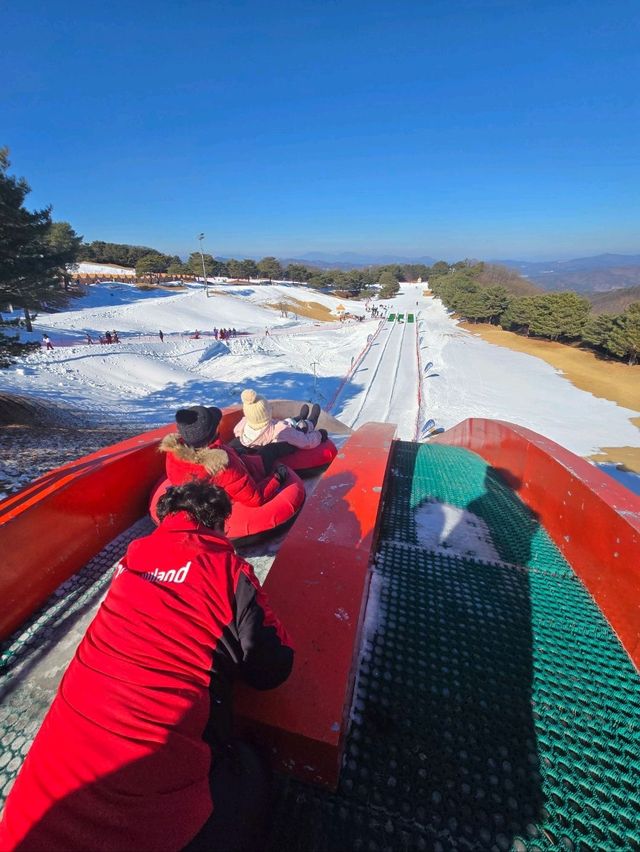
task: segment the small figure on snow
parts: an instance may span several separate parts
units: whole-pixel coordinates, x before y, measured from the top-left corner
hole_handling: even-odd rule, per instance
[[[44,344],[46,348],[46,350],[53,350],[53,345],[50,339],[46,333],[45,332],[42,339]]]
[[[159,337],[162,343],[164,340],[164,335],[162,330],[159,330]]]

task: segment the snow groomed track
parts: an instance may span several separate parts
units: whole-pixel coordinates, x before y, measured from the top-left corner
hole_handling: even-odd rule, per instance
[[[395,316],[386,322],[352,376],[353,398],[343,407],[339,417],[354,429],[367,422],[391,422],[397,424],[398,436],[409,440],[414,437],[419,401],[419,377],[416,344],[417,326],[415,314],[411,313],[411,322],[406,311],[401,319]]]

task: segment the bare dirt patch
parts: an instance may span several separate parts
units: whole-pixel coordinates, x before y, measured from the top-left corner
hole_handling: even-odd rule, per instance
[[[630,419],[640,429],[640,365],[632,367],[621,363],[599,359],[591,352],[556,342],[527,338],[488,324],[459,323],[461,327],[489,342],[509,349],[538,357],[560,371],[577,387],[598,397],[610,400],[623,407],[638,411],[638,416]],[[590,457],[596,461],[618,463],[635,472],[640,473],[640,447],[603,447],[601,452]]]
[[[334,322],[337,318],[328,307],[322,304],[310,301],[302,301],[292,297],[288,297],[273,303],[265,303],[265,306],[275,310],[281,311],[283,308],[291,313],[324,322]]]

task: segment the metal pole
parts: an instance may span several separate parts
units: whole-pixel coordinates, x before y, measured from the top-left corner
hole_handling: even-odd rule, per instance
[[[317,379],[316,366],[320,364],[317,361],[313,361],[311,365],[313,369],[314,379],[314,397],[317,397]]]
[[[205,267],[204,257],[202,249],[202,241],[204,238],[204,233],[200,233],[198,237],[200,244],[200,251],[202,264],[204,284],[205,284],[205,288],[208,288],[208,284],[207,279]]]

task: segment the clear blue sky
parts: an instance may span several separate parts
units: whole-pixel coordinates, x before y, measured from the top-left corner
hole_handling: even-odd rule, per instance
[[[0,61],[0,143],[10,146],[13,173],[25,176],[31,185],[30,207],[53,203],[54,218],[68,220],[85,238],[150,245],[183,255],[197,248],[196,233],[206,232],[205,249],[213,254],[298,256],[308,251],[395,253],[407,256],[557,258],[613,252],[640,252],[640,7],[637,0],[422,0],[418,2],[237,0],[30,1],[3,4]]]

